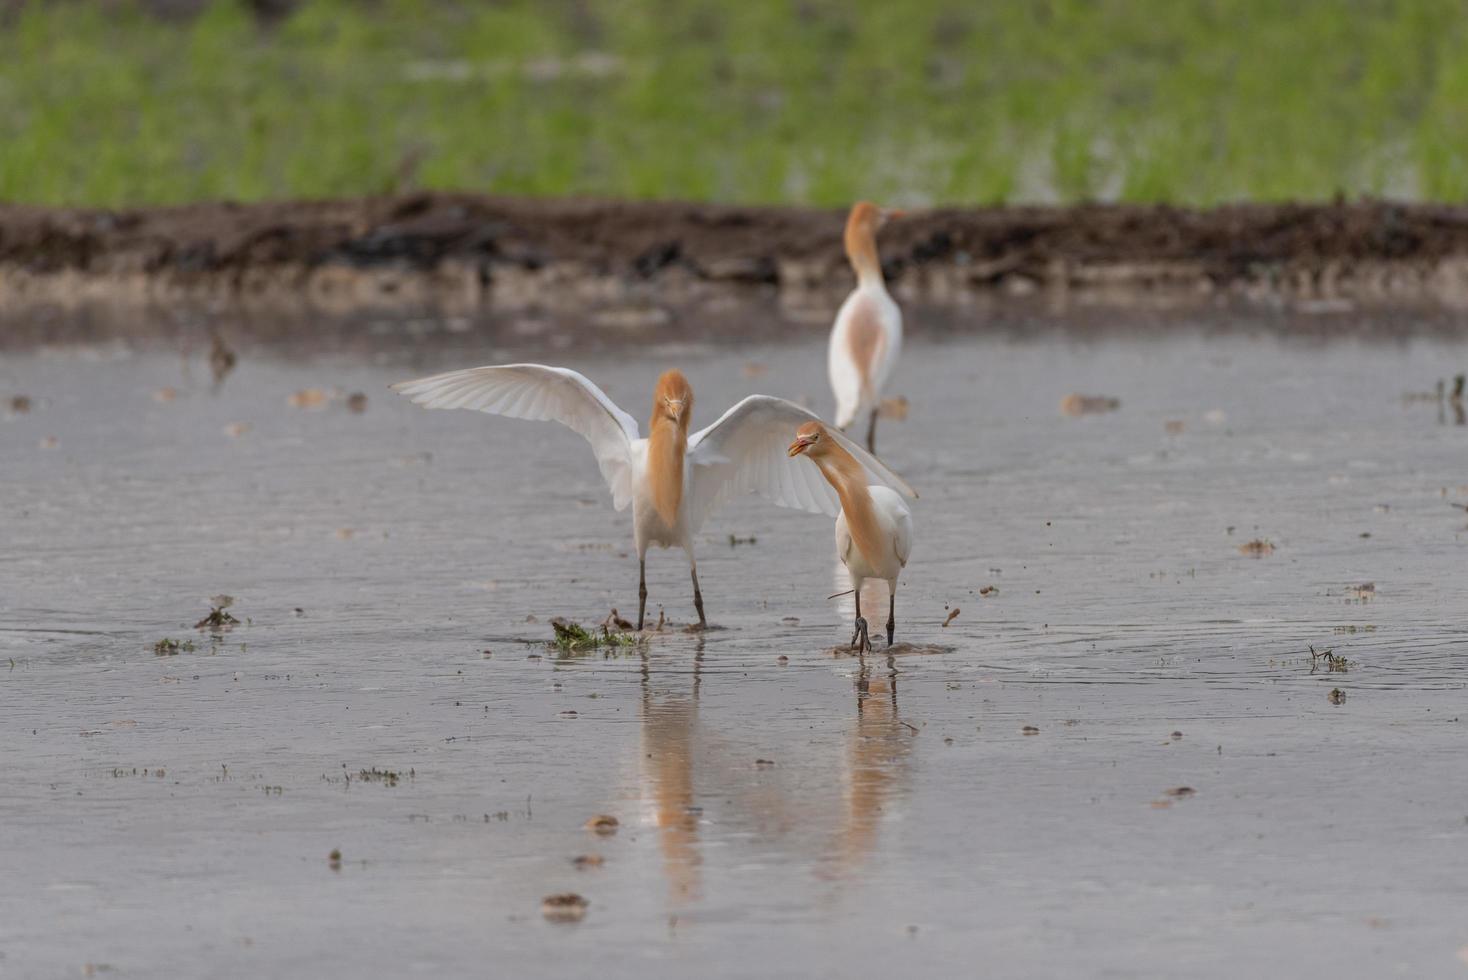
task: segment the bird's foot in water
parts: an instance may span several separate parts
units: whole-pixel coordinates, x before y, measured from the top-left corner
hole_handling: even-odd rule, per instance
[[[867,652],[872,649],[869,638],[867,621],[860,617],[855,620],[855,629],[850,646],[860,652]]]

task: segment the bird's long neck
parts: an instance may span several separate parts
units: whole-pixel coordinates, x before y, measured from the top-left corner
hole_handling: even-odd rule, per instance
[[[667,526],[673,527],[676,523],[683,490],[684,464],[687,440],[686,431],[678,422],[666,417],[655,417],[651,423],[648,448],[648,477],[654,507]]]
[[[877,518],[874,504],[868,486],[865,472],[855,458],[837,443],[833,442],[816,462],[827,480],[837,492],[853,540],[870,566],[879,567],[887,546]]]
[[[844,241],[846,253],[861,286],[884,284],[881,266],[876,244],[875,234],[869,225],[850,220],[845,231]]]

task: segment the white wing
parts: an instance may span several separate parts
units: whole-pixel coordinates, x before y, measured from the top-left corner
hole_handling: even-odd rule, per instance
[[[574,370],[535,364],[516,364],[471,368],[391,385],[395,390],[428,409],[465,408],[513,418],[558,421],[584,437],[591,444],[603,476],[612,492],[615,509],[622,510],[634,499],[634,483],[630,443],[639,437],[637,423],[592,382]]]
[[[752,395],[735,405],[712,425],[692,435],[689,441],[690,477],[689,528],[696,532],[712,511],[732,495],[755,492],[778,505],[834,517],[840,510],[839,497],[817,468],[804,460],[788,458],[788,448],[800,424],[820,420],[815,414],[791,402],[770,396]],[[861,463],[871,481],[916,498],[917,493],[889,468],[839,432],[829,428],[829,433]]]

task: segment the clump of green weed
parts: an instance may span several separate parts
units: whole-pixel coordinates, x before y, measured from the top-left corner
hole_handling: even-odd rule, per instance
[[[567,653],[582,653],[600,649],[610,649],[635,647],[645,641],[633,631],[613,630],[607,625],[603,624],[598,632],[586,629],[578,624],[561,618],[550,621],[554,631],[553,646]]]
[[[154,643],[153,652],[158,656],[175,656],[181,653],[192,652],[196,649],[193,640],[180,641],[170,638],[164,638]]]

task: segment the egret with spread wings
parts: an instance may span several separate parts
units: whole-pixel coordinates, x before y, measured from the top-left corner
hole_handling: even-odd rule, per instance
[[[694,393],[685,377],[677,370],[666,371],[656,384],[648,435],[642,438],[636,421],[587,378],[572,370],[531,363],[471,368],[393,385],[394,389],[425,408],[465,408],[514,418],[559,421],[589,441],[617,510],[633,507],[634,536],[639,563],[639,630],[644,627],[646,606],[645,559],[650,546],[683,548],[688,557],[700,628],[706,623],[692,540],[714,509],[733,495],[754,492],[781,506],[834,516],[841,510],[836,490],[811,467],[791,465],[785,454],[790,429],[817,417],[789,400],[754,394],[737,403],[709,427],[689,435]],[[843,436],[835,433],[873,484],[908,489],[899,476]]]

